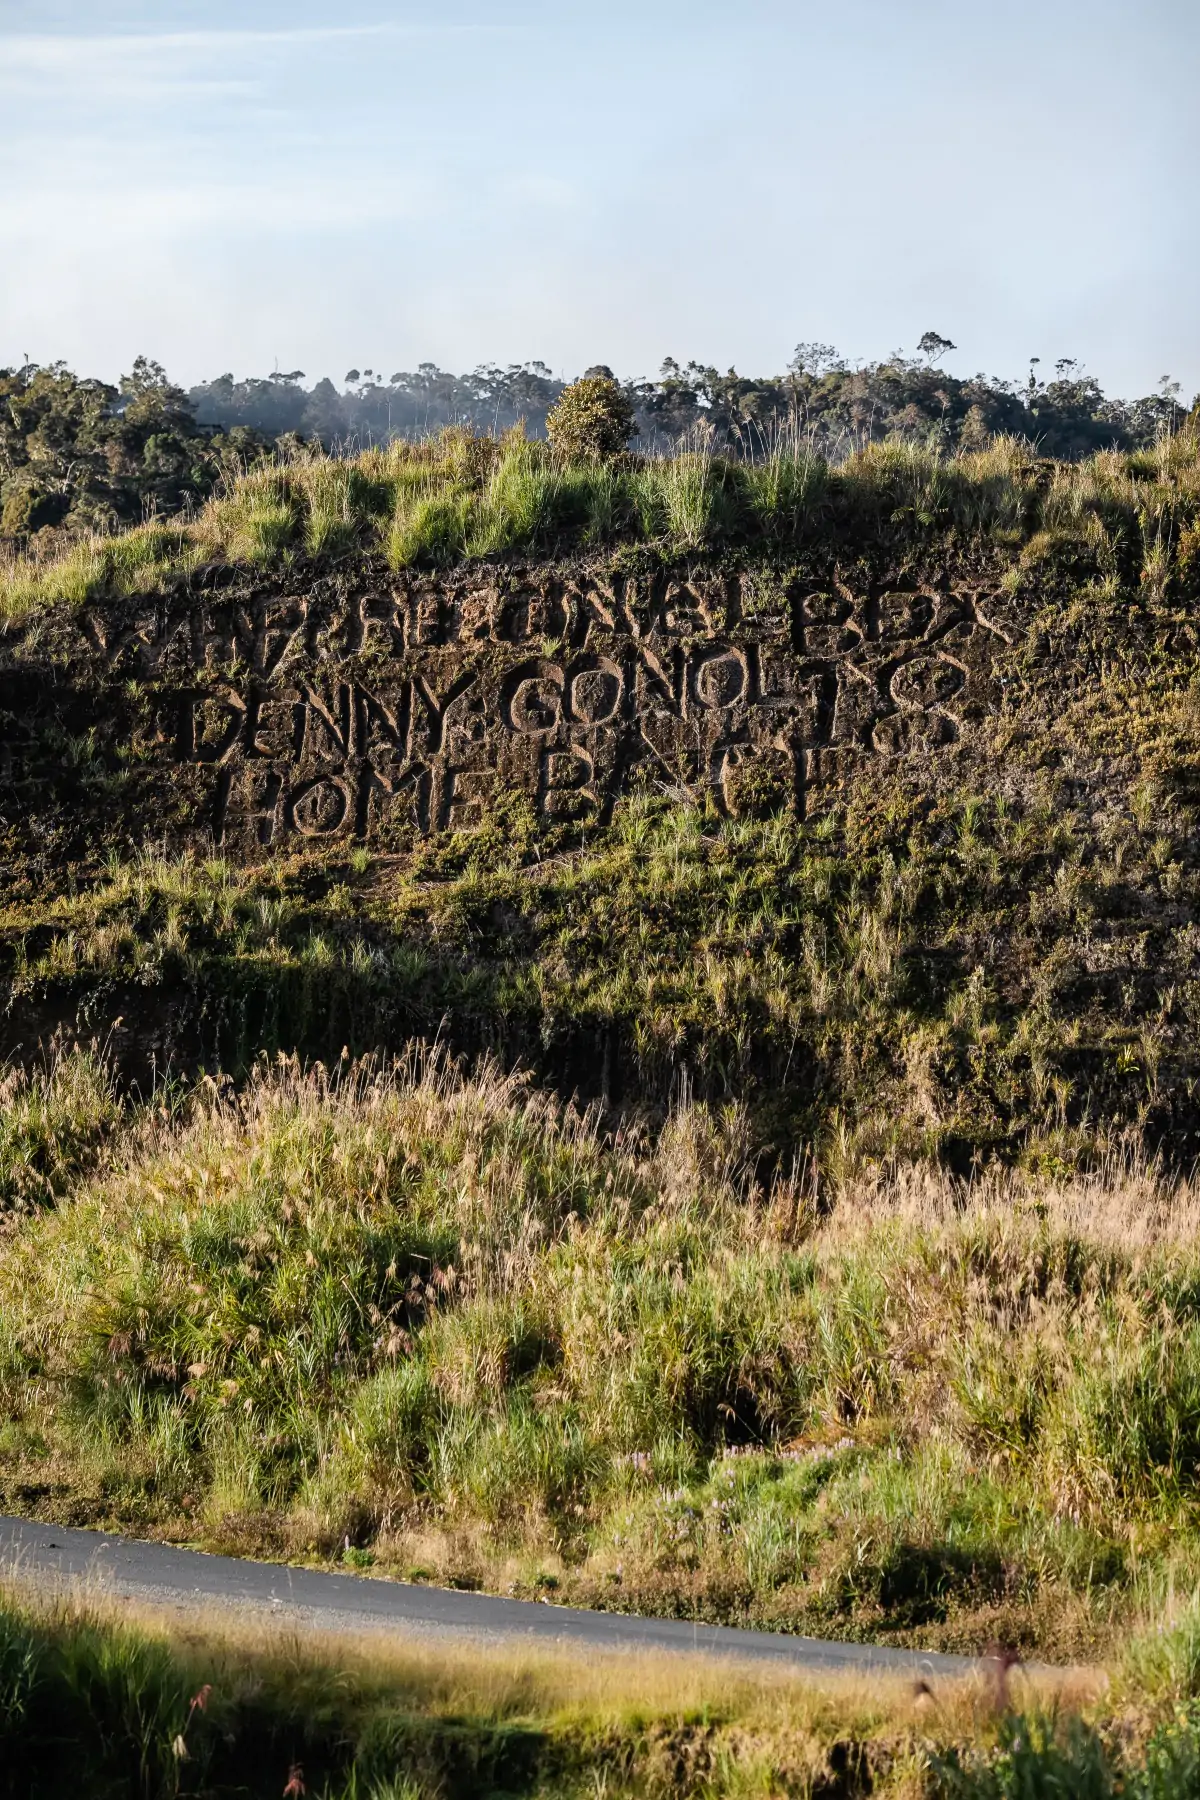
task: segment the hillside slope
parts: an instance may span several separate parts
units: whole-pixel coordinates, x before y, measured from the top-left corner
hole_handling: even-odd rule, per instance
[[[583,549],[578,533],[440,567],[436,536],[384,556],[376,513],[354,514],[321,554],[304,550],[330,465],[289,476],[295,541],[231,562],[229,518],[264,504],[256,475],[177,550],[97,549],[86,580],[36,573],[43,601],[11,618],[0,644],[6,1052],[26,1060],[54,1034],[104,1041],[130,1076],[219,1066],[237,1074],[263,1049],[334,1058],[430,1036],[525,1064],[569,1094],[654,1109],[683,1094],[749,1105],[760,1150],[779,1160],[810,1144],[855,1160],[887,1153],[1068,1161],[1129,1135],[1184,1161],[1196,1151],[1197,837],[1200,768],[1194,448],[1178,443],[1159,461],[1111,458],[1063,474],[1010,457],[944,466],[882,457],[820,480],[785,529],[715,508],[690,550],[669,534]],[[513,478],[483,456],[462,505],[498,506]],[[459,491],[462,445],[438,475]],[[744,479],[706,464],[710,487]]]
[[[833,470],[799,460],[562,466],[531,445],[458,437],[254,474],[195,519],[82,545],[65,560],[8,569],[0,650],[0,976],[0,1505],[55,1518],[645,1610],[976,1649],[999,1636],[1048,1656],[1103,1652],[1196,1587],[1200,1418],[1194,1190],[1200,1001],[1200,459],[1190,438],[1064,470],[1013,446],[949,463],[889,449]]]

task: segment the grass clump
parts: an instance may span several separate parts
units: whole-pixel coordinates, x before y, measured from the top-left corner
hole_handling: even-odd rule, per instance
[[[1090,1652],[1200,1577],[1195,1501],[1200,1459],[1195,1196],[1126,1169],[1049,1185],[997,1179],[967,1190],[927,1177],[846,1183],[823,1213],[803,1182],[757,1183],[738,1119],[683,1113],[653,1139],[605,1139],[592,1120],[492,1072],[465,1081],[436,1063],[260,1073],[242,1096],[200,1089],[185,1117],[132,1126],[112,1165],[0,1245],[0,1480],[5,1505],[132,1527],[242,1549],[353,1560],[611,1606],[962,1648],[1005,1637],[1044,1655]]]
[[[153,523],[113,536],[94,536],[82,539],[62,555],[49,558],[17,558],[0,565],[0,624],[19,619],[40,606],[58,603],[77,605],[101,595],[122,595],[156,591],[168,578],[189,572],[203,560],[203,550],[190,525]]]
[[[99,1152],[123,1120],[124,1110],[111,1071],[94,1052],[75,1049],[56,1056],[46,1072],[30,1072],[21,1067],[9,1068],[0,1080],[0,1220],[11,1224],[11,1216],[62,1198],[96,1160]]]

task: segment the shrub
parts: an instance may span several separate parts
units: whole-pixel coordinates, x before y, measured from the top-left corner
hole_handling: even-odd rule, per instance
[[[615,379],[606,374],[589,374],[567,387],[547,417],[547,427],[552,445],[567,460],[608,461],[623,453],[635,431],[633,411],[630,401]]]

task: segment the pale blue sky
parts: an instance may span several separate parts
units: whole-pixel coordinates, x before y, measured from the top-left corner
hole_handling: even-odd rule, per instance
[[[757,372],[782,369],[798,339],[827,340],[855,359],[910,346],[929,327],[955,339],[954,371],[1021,375],[1029,357],[1079,356],[1112,392],[1146,392],[1165,371],[1200,389],[1200,0],[603,0],[448,0],[427,4],[377,0],[0,0],[0,363],[58,358],[111,377],[145,351],[181,378],[295,368],[340,379],[351,364],[387,373],[429,358],[454,369],[540,357],[564,373],[603,359],[626,375],[653,374],[667,353]]]

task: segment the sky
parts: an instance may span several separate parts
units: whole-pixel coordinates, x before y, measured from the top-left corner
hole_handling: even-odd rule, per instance
[[[111,380],[144,352],[181,380],[302,369],[310,381],[368,367],[385,376],[428,360],[457,371],[539,358],[567,377],[603,361],[625,376],[654,376],[666,355],[756,374],[782,370],[799,340],[832,343],[852,362],[912,348],[926,329],[951,337],[950,371],[1023,377],[1031,358],[1077,357],[1114,394],[1146,393],[1165,375],[1200,390],[1200,0],[412,0],[0,0],[0,366],[57,360]]]

